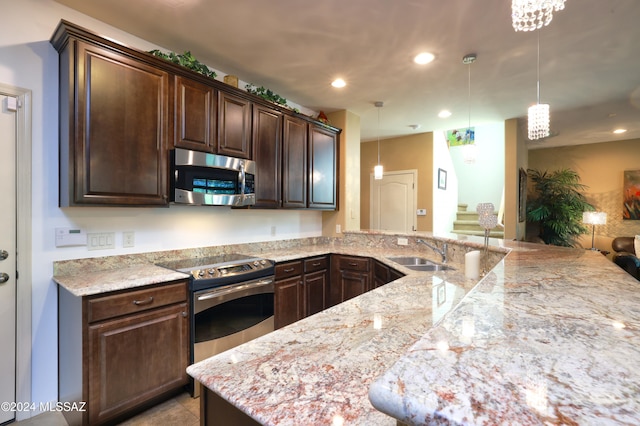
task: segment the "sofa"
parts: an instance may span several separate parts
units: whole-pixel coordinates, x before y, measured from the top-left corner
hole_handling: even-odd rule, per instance
[[[612,259],[614,263],[619,266],[640,281],[640,259],[637,257],[634,245],[635,237],[617,237],[612,242],[612,248],[614,252]]]

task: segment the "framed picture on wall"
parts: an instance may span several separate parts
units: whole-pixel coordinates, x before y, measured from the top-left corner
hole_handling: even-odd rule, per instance
[[[447,180],[447,171],[439,168],[438,171],[438,188],[441,189],[446,190]]]
[[[526,221],[526,207],[527,185],[527,172],[523,168],[519,168],[519,200],[518,221],[522,222]]]
[[[640,220],[640,170],[634,170],[630,171],[624,171],[623,204],[623,220]]]

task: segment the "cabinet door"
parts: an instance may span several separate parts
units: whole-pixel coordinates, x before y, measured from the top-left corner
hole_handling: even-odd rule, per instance
[[[338,292],[338,303],[341,303],[347,300],[360,295],[366,292],[370,289],[370,284],[369,273],[365,272],[360,272],[354,271],[345,270],[341,271],[337,285]],[[331,284],[333,287],[333,282]]]
[[[282,114],[267,107],[255,104],[253,111],[253,143],[254,151],[253,158],[256,162],[255,189],[256,202],[254,207],[267,208],[279,208],[281,203],[281,166]]]
[[[175,93],[174,100],[175,104],[174,123],[175,135],[174,146],[201,151],[210,152],[215,152],[216,98],[216,90],[209,86],[180,76],[175,76]]]
[[[283,145],[282,184],[282,193],[283,207],[290,208],[307,208],[307,202],[307,123],[304,121],[295,117],[284,116]]]
[[[61,55],[61,126],[70,125],[70,129],[61,130],[61,177],[60,206],[89,204],[132,205],[155,205],[168,203],[168,194],[166,173],[167,161],[169,74],[165,72],[108,49],[77,42],[76,65],[69,69],[64,62],[65,54]]]
[[[185,370],[189,361],[188,316],[186,303],[159,309],[91,325],[88,330],[88,361],[89,378],[88,382],[89,396],[88,406],[89,414],[89,424],[97,424],[110,420],[140,404],[154,397],[173,390],[189,382]]]
[[[301,319],[302,317],[302,303],[301,305],[302,294],[301,290],[302,276],[296,276],[285,279],[276,281],[274,289],[274,328],[278,329]]]
[[[337,134],[332,130],[315,125],[309,125],[309,164],[308,179],[309,191],[308,208],[333,210],[337,209],[338,190],[337,179]]]
[[[390,278],[390,268],[379,261],[375,260],[374,263],[374,269],[373,288],[377,288],[391,281]]]
[[[323,310],[327,307],[326,298],[329,277],[328,270],[321,270],[311,273],[305,274],[303,284],[303,297],[304,301],[303,310],[303,317],[307,317]]]
[[[218,154],[251,159],[251,102],[245,99],[221,91],[219,92],[218,115],[218,143],[217,150]]]

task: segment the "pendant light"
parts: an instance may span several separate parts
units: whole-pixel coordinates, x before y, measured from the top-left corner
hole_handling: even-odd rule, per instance
[[[540,44],[539,37],[540,29],[537,32],[537,103],[528,109],[528,136],[529,140],[536,140],[548,137],[550,133],[550,121],[549,104],[540,104]]]
[[[551,22],[553,16],[553,12],[563,10],[564,6],[565,0],[512,0],[512,24],[515,31],[533,31],[547,25]]]
[[[374,179],[379,180],[383,179],[383,167],[380,162],[380,110],[383,106],[383,101],[377,101],[373,104],[378,108],[378,132],[377,147],[377,151],[378,159],[377,164],[374,168]]]
[[[462,62],[469,67],[468,70],[468,126],[464,136],[463,155],[464,163],[469,164],[475,164],[477,153],[477,147],[471,137],[471,64],[473,64],[477,58],[476,54],[472,53],[464,56]]]

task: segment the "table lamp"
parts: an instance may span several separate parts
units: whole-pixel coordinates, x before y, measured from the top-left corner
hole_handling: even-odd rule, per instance
[[[595,227],[597,225],[602,225],[606,224],[606,218],[607,214],[604,212],[597,212],[589,211],[587,212],[583,212],[583,223],[587,224],[592,225],[592,245],[591,250],[597,250],[594,245]]]

